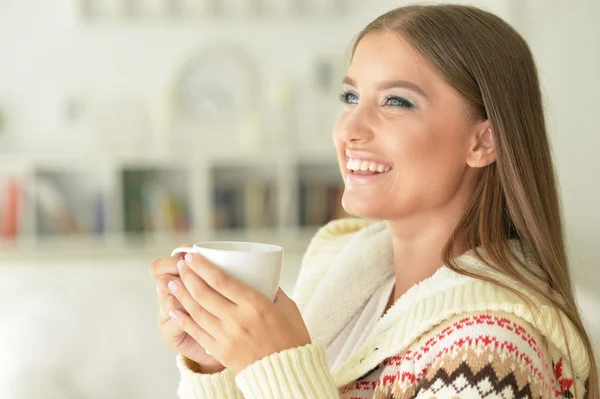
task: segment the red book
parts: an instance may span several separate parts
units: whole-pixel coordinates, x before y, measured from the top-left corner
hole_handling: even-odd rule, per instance
[[[21,187],[16,178],[9,178],[4,187],[4,206],[2,209],[1,233],[3,238],[12,240],[16,238],[19,230],[19,219],[21,200]]]

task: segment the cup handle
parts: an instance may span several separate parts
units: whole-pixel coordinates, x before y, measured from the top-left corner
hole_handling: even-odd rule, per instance
[[[173,250],[171,254],[171,257],[178,257],[182,254],[190,253],[191,251],[192,253],[194,252],[194,248],[190,246],[181,246],[183,247],[179,247]]]

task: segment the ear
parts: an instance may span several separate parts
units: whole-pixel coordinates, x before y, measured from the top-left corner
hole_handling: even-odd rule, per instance
[[[490,122],[487,120],[477,124],[474,128],[471,143],[471,147],[469,150],[466,161],[467,165],[473,168],[481,168],[492,164],[496,159],[496,147],[493,130]]]

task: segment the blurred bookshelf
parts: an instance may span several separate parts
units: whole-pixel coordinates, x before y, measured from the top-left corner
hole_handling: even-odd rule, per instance
[[[126,167],[120,170],[119,185],[122,197],[122,206],[121,213],[124,233],[129,236],[152,234],[156,232],[167,232],[186,233],[190,232],[190,191],[188,182],[190,178],[189,171],[182,167],[168,166],[164,169],[153,167]]]
[[[298,209],[298,226],[307,227],[324,224],[331,220],[346,217],[348,216],[341,206],[341,199],[343,192],[343,186],[339,176],[340,174],[337,165],[333,167],[329,164],[321,162],[316,163],[305,162],[297,164],[298,188],[297,186]]]
[[[259,229],[276,228],[278,224],[277,218],[278,212],[277,177],[275,172],[259,165],[255,166],[249,164],[235,166],[217,165],[211,170],[212,193],[213,197],[212,206],[213,225],[214,229]]]
[[[145,156],[143,160],[111,158],[90,160],[82,159],[31,160],[21,159],[0,163],[0,211],[2,215],[0,257],[39,255],[40,251],[50,255],[97,254],[101,256],[136,254],[140,251],[159,254],[183,243],[210,240],[239,240],[268,242],[281,245],[290,250],[303,250],[317,229],[330,220],[345,216],[340,201],[343,186],[337,163],[322,160],[300,159],[287,156],[241,158],[214,158],[201,160]]]
[[[0,204],[1,220],[0,257],[39,255],[40,251],[58,256],[78,253],[104,255],[149,253],[163,254],[184,243],[212,240],[236,240],[268,242],[281,245],[290,250],[304,250],[316,230],[328,221],[343,215],[339,199],[342,186],[330,132],[341,105],[335,99],[347,62],[344,52],[319,51],[311,56],[306,74],[281,71],[262,76],[263,56],[226,39],[214,42],[201,41],[174,61],[163,91],[153,100],[119,97],[106,99],[96,93],[75,93],[65,100],[62,126],[78,137],[77,142],[60,133],[51,143],[57,155],[37,144],[5,152],[0,159]],[[201,6],[193,0],[80,0],[86,21],[104,23],[154,20],[155,16],[171,21],[172,11],[182,20],[194,15],[187,9]],[[254,3],[267,20],[293,15],[300,16],[336,14],[342,1],[301,0],[303,12],[294,12],[293,1],[236,1],[243,10],[247,4]],[[221,21],[239,15],[232,10],[216,13]],[[208,0],[201,3],[216,6],[219,1]],[[230,2],[222,5],[224,11],[235,4]],[[191,33],[190,40],[197,41],[196,33]],[[126,34],[118,29],[114,35]]]

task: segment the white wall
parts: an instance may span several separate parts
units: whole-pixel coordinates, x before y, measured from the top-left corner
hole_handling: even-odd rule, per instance
[[[598,289],[600,282],[600,244],[600,213],[598,209],[600,202],[600,138],[598,120],[598,107],[600,96],[600,2],[593,0],[580,0],[572,2],[540,0],[529,0],[525,8],[528,23],[523,26],[525,34],[537,59],[546,100],[549,125],[559,180],[561,186],[567,238],[572,268],[587,322],[596,329],[593,333],[597,348],[600,348],[600,318],[597,314],[600,304]]]
[[[402,3],[397,0],[385,0],[374,2],[349,1],[355,9],[352,15],[344,20],[316,20],[296,23],[284,20],[271,24],[254,23],[245,21],[194,23],[178,25],[157,22],[128,26],[116,24],[87,25],[79,20],[75,0],[49,1],[39,0],[2,0],[0,4],[0,103],[11,115],[7,128],[10,139],[0,140],[5,150],[11,148],[20,152],[46,152],[63,148],[93,149],[93,143],[81,132],[67,128],[63,115],[66,102],[73,96],[97,98],[141,100],[156,108],[162,102],[169,83],[176,69],[191,52],[201,47],[223,42],[229,42],[243,46],[259,61],[263,77],[281,75],[294,78],[300,86],[311,77],[314,56],[321,54],[345,54],[353,36],[374,17]],[[508,8],[506,0],[471,0],[470,3],[481,4],[508,18]]]
[[[600,281],[600,247],[597,242],[600,237],[600,213],[597,208],[600,203],[600,158],[598,151],[600,144],[598,117],[598,105],[600,101],[600,11],[600,1],[580,0],[572,2],[539,0],[528,0],[525,10],[529,18],[523,28],[538,63],[545,97],[551,137],[562,194],[569,248],[577,281],[591,290],[596,290]]]

